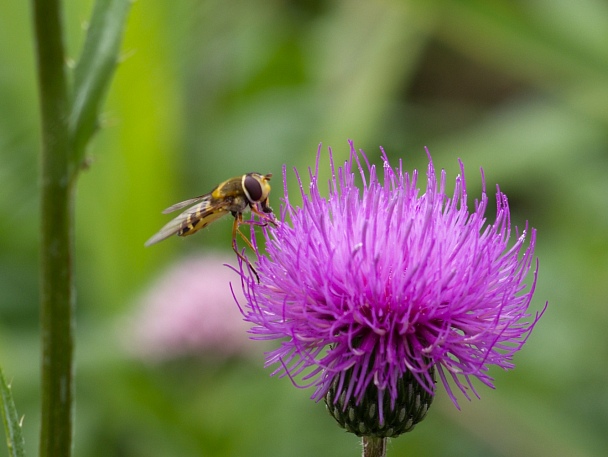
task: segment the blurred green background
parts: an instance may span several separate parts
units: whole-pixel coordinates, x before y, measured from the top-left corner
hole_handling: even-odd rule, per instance
[[[272,203],[277,210],[282,193],[281,166],[304,168],[313,165],[318,143],[333,147],[339,163],[346,157],[349,137],[377,163],[382,145],[392,159],[403,158],[405,169],[425,168],[427,145],[437,166],[445,168],[452,183],[461,157],[466,165],[470,198],[480,195],[479,167],[483,166],[491,194],[497,182],[509,197],[515,225],[522,227],[527,219],[538,231],[539,278],[532,311],[550,305],[510,372],[494,371],[496,390],[480,387],[481,400],[463,401],[458,412],[441,388],[428,416],[413,432],[390,442],[388,456],[600,456],[608,454],[608,238],[608,3],[603,0],[440,1],[269,0],[141,1],[134,2],[127,26],[122,59],[105,106],[102,129],[89,150],[90,168],[81,175],[77,203],[77,311],[75,456],[359,456],[359,440],[338,428],[322,406],[309,400],[312,390],[294,389],[288,379],[271,378],[260,357],[233,357],[225,361],[202,353],[159,363],[142,362],[129,351],[125,316],[133,315],[140,296],[179,258],[223,249],[229,254],[230,222],[224,220],[197,237],[169,240],[145,250],[142,243],[169,219],[159,211],[177,201],[204,193],[225,178],[252,170],[275,173]],[[38,245],[38,183],[39,120],[29,3],[13,1],[0,4],[0,364],[13,384],[18,408],[23,415],[28,455],[36,455],[39,414]],[[65,28],[70,57],[78,57],[92,1],[66,1]]]

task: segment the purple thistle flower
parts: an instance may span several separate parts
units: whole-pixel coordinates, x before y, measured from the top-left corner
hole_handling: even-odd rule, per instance
[[[339,403],[344,410],[360,403],[371,393],[376,399],[380,426],[389,412],[398,408],[404,389],[403,380],[421,387],[417,398],[430,397],[414,423],[422,419],[435,391],[435,370],[453,402],[458,406],[454,386],[470,399],[469,391],[478,396],[471,381],[474,377],[493,388],[489,367],[513,368],[512,356],[521,349],[544,310],[532,317],[528,310],[536,284],[538,261],[531,284],[524,283],[532,265],[536,231],[527,227],[510,246],[511,226],[507,197],[496,188],[497,215],[493,224],[488,225],[484,215],[488,203],[482,171],[483,190],[480,201],[475,200],[473,212],[468,209],[463,163],[451,198],[446,193],[446,173],[442,170],[438,184],[430,153],[425,193],[419,193],[416,169],[411,176],[399,166],[393,170],[382,148],[383,180],[378,179],[376,167],[350,143],[351,159],[336,171],[330,151],[331,175],[328,198],[322,197],[317,180],[321,150],[319,146],[315,173],[309,170],[311,182],[307,191],[298,175],[303,202],[301,207],[294,207],[289,200],[284,167],[285,196],[277,226],[264,228],[265,253],[259,252],[255,266],[260,283],[243,262],[240,269],[246,304],[241,309],[247,321],[253,323],[253,339],[280,339],[280,347],[266,354],[266,365],[279,365],[273,374],[300,379],[317,388],[311,398],[319,401],[331,391],[328,404]],[[354,184],[357,173],[362,181],[362,189]]]

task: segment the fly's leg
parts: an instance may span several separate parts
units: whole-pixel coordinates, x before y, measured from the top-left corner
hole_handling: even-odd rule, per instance
[[[236,233],[238,232],[239,235],[247,245],[252,251],[256,252],[256,250],[249,239],[240,231],[239,227],[244,224],[257,226],[264,227],[270,223],[276,227],[277,225],[275,221],[273,213],[263,213],[258,210],[255,206],[251,206],[252,212],[258,216],[261,220],[250,220],[244,221],[242,217],[242,213],[233,213],[235,220],[235,226],[233,226],[233,245],[236,246]]]
[[[237,233],[252,251],[256,252],[256,250],[253,246],[251,242],[240,230],[240,225],[244,224],[253,225],[261,225],[254,221],[243,221],[242,217],[242,213],[237,213],[235,216],[235,220],[233,226],[233,231],[232,235],[233,241],[233,247],[236,252],[238,248],[236,240],[236,235]]]
[[[259,217],[261,221],[253,221],[245,222],[254,225],[267,226],[269,222],[276,227],[277,226],[276,221],[274,214],[270,208],[266,207],[270,212],[261,212],[257,209],[255,205],[251,205],[251,211]],[[265,210],[265,208],[262,209]]]
[[[233,249],[236,254],[242,261],[246,263],[248,267],[254,274],[256,278],[258,283],[260,282],[258,273],[248,260],[238,249],[236,234],[238,233],[248,246],[255,252],[255,250],[249,239],[247,239],[239,229],[239,226],[243,223],[242,217],[242,213],[238,213],[234,214],[234,218],[235,217],[233,225],[232,235]]]
[[[244,224],[261,226],[262,227],[266,226],[270,223],[275,226],[277,225],[274,215],[269,207],[265,207],[270,211],[266,212],[260,212],[255,205],[251,205],[252,212],[258,216],[260,220],[259,221],[253,220],[243,221],[242,213],[233,212],[234,220],[232,233],[233,249],[239,258],[246,263],[248,267],[255,275],[258,283],[260,282],[258,273],[244,255],[238,250],[237,237],[236,238],[237,233],[246,244],[252,251],[257,252],[250,240],[240,231],[240,225]]]

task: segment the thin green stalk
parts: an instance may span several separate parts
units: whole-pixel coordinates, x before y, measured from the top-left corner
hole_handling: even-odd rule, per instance
[[[362,438],[363,454],[362,452],[363,457],[386,457],[386,450],[387,438],[373,437],[364,436]]]
[[[62,29],[61,0],[32,0],[40,97],[42,134],[41,169],[41,322],[42,344],[42,408],[40,446],[40,457],[70,456],[72,451],[73,355],[73,313],[74,299],[72,269],[73,247],[73,186],[70,159],[70,144],[68,130],[69,108]]]

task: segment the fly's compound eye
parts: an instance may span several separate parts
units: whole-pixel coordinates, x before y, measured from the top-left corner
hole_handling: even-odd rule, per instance
[[[248,174],[245,177],[243,183],[244,190],[250,202],[258,202],[262,200],[263,195],[263,191],[262,186],[259,180]]]

